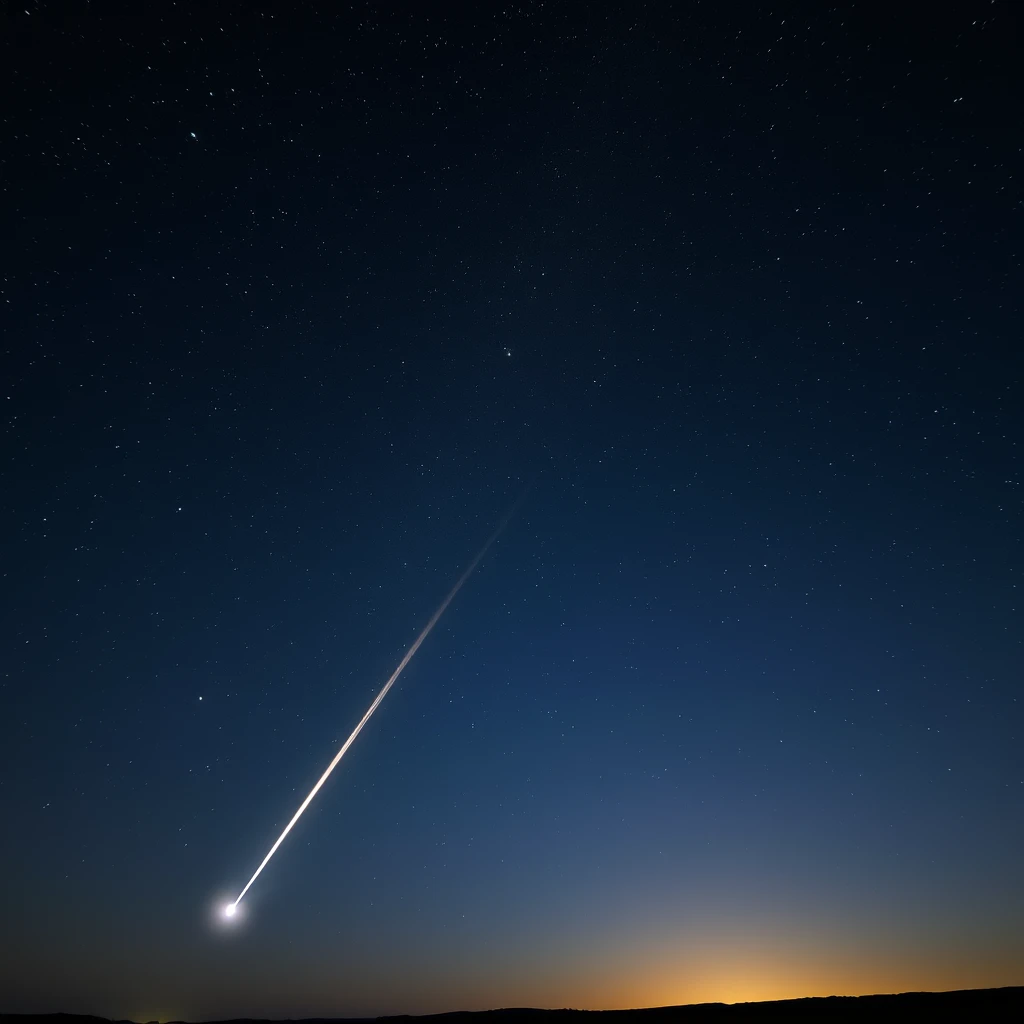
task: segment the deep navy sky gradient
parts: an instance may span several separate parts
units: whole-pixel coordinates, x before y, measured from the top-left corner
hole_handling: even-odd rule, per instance
[[[0,820],[0,1011],[74,1011],[140,1019],[377,1014],[525,1005],[601,1007],[1024,983],[1024,722],[1021,599],[1021,176],[1020,13],[1014,3],[876,4],[91,5],[36,3],[4,9],[0,122],[4,437],[0,470]],[[532,494],[252,890],[235,927],[216,922],[482,541],[532,478]]]

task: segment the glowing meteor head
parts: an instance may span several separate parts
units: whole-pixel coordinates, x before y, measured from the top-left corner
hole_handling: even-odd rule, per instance
[[[233,903],[227,903],[223,909],[223,913],[226,918],[230,918],[234,917],[237,911],[237,904]]]

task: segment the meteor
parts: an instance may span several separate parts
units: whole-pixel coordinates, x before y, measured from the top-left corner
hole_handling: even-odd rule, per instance
[[[520,496],[454,585],[405,654],[364,715],[301,804],[233,903],[226,904],[221,911],[226,918],[233,918],[242,899],[274,855],[282,843],[346,753],[422,644],[444,613],[451,602],[505,528],[529,492],[529,485]]]

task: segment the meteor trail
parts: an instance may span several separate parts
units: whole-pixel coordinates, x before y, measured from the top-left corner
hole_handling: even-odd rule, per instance
[[[382,689],[293,816],[233,903],[228,903],[223,909],[224,917],[233,917],[241,900],[271,859],[293,827],[319,791],[392,687],[461,588],[507,525],[529,492],[529,484],[468,566],[412,644]]]

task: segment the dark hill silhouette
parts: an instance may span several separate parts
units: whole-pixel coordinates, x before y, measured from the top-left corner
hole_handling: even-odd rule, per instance
[[[406,1015],[374,1018],[304,1018],[292,1024],[393,1024],[416,1021],[425,1024],[668,1024],[707,1021],[849,1021],[860,1020],[983,1021],[1024,1020],[1024,986],[990,989],[907,993],[887,995],[816,997],[753,1003],[710,1003],[625,1010],[589,1010],[513,1008],[419,1016]],[[129,1024],[86,1015],[62,1014],[0,1014],[0,1024]],[[210,1024],[280,1024],[268,1020],[243,1018]]]

